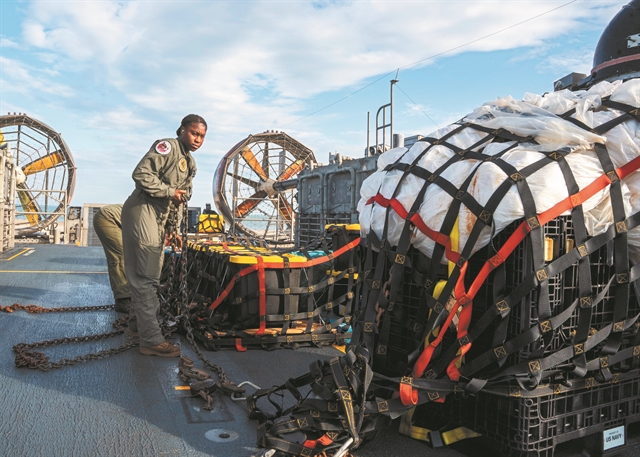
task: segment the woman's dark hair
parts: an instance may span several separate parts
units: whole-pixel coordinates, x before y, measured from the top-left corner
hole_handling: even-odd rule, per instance
[[[195,114],[189,114],[182,119],[180,127],[178,128],[176,132],[177,136],[179,136],[181,132],[182,129],[188,127],[190,124],[195,123],[200,123],[204,125],[206,129],[207,128],[207,124],[205,120],[200,116]]]

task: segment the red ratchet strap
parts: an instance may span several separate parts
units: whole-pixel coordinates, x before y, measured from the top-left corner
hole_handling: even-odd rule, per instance
[[[413,405],[417,405],[418,401],[418,394],[417,390],[413,388],[410,382],[410,378],[402,378],[399,388],[400,398],[403,405],[408,406]]]
[[[417,212],[409,219],[420,231],[437,243],[443,245],[445,248],[445,254],[448,260],[457,263],[459,258],[459,254],[451,250],[450,237],[434,230],[428,227]],[[395,199],[390,200],[378,193],[376,196],[369,199],[366,204],[369,205],[375,202],[379,205],[384,208],[391,206],[401,218],[406,219],[408,215],[408,213],[399,201]]]
[[[317,440],[321,445],[326,446],[327,446],[333,443],[333,441],[330,437],[325,434],[320,438]]]
[[[449,325],[459,307],[463,305],[458,328],[458,339],[466,336],[470,322],[472,306],[470,304],[491,271],[504,262],[530,231],[527,221],[523,221],[516,231],[511,235],[495,256],[485,262],[480,272],[474,280],[468,291],[464,291],[464,278],[467,266],[466,261],[460,271],[460,275],[456,284],[456,303],[442,326],[443,331],[425,348],[415,364],[412,373],[413,377],[421,377],[429,363],[435,349],[442,342],[442,335]],[[603,174],[579,192],[566,198],[538,216],[539,225],[543,225],[554,219],[563,213],[581,204],[612,183],[610,175]],[[640,168],[640,156],[616,170],[617,178],[623,179]],[[461,355],[455,359],[446,369],[450,379],[459,380],[459,373],[455,364],[471,347],[471,342],[461,346]],[[469,305],[465,306],[461,301],[468,301]],[[422,230],[418,224],[413,224]]]
[[[235,341],[235,345],[238,352],[246,352],[247,350],[247,348],[243,346],[242,345],[242,339],[240,338],[236,338]]]
[[[457,337],[459,341],[467,335],[469,326],[471,321],[472,309],[472,298],[467,295],[464,286],[464,278],[467,266],[467,262],[465,262],[460,272],[461,273],[455,287],[455,297],[457,297],[457,301],[462,307],[459,317]],[[459,379],[459,374],[457,370],[456,362],[462,358],[467,353],[471,347],[471,343],[470,341],[465,344],[461,345],[458,356],[450,363],[447,369],[447,372],[451,380],[458,381]],[[443,327],[441,332],[445,332],[446,327]]]
[[[240,272],[233,276],[226,288],[223,291],[209,307],[209,309],[214,310],[220,305],[229,294],[233,288],[235,284],[236,280],[249,274],[258,269],[258,264],[246,268],[240,271]]]
[[[265,268],[263,260],[261,256],[257,256],[258,266],[258,274],[259,296],[259,304],[260,322],[259,329],[256,333],[256,335],[262,335],[266,329],[266,296],[265,273]]]
[[[326,434],[316,440],[306,440],[303,444],[303,446],[310,449],[314,449],[315,448],[317,444],[319,444],[325,447],[333,443],[333,439],[329,438]]]
[[[247,267],[232,277],[228,285],[209,307],[209,309],[214,310],[222,303],[231,292],[235,284],[236,280],[262,268],[263,282],[264,284],[264,269],[284,269],[284,262],[264,262],[260,256],[251,253],[252,256],[260,259],[258,264]],[[290,262],[290,268],[305,268],[327,262],[331,260],[327,255],[303,262]],[[360,237],[354,240],[332,253],[334,259],[355,248],[360,244]],[[227,247],[226,242],[222,244],[225,249],[231,252],[235,252]],[[266,313],[266,295],[265,297],[265,315]]]
[[[456,314],[458,309],[462,304],[463,300],[457,299],[445,321],[441,326],[441,330],[438,335],[424,350],[421,354],[413,367],[412,374],[415,377],[421,377],[429,363],[436,348],[441,342],[447,329]],[[460,275],[456,284],[456,291],[463,290],[464,278],[468,264],[466,261],[460,270]],[[470,301],[464,304],[471,303]],[[465,295],[463,296],[469,298]]]

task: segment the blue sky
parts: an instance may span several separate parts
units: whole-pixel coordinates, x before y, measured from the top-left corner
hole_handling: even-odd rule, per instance
[[[367,110],[373,117],[379,106],[389,101],[389,82],[399,69],[395,101],[395,131],[406,135],[427,134],[458,119],[483,103],[507,95],[520,99],[526,92],[541,93],[553,90],[553,82],[572,71],[588,73],[592,66],[593,50],[605,26],[628,0],[618,1],[453,1],[356,1],[188,1],[0,1],[0,113],[24,112],[61,132],[76,161],[78,179],[72,204],[123,202],[133,189],[131,171],[156,138],[173,137],[181,118],[190,112],[202,115],[210,125],[204,145],[195,155],[199,167],[191,206],[201,206],[212,201],[211,182],[216,165],[227,150],[249,134],[281,129],[311,148],[320,162],[327,162],[330,151],[358,158],[365,149]]]

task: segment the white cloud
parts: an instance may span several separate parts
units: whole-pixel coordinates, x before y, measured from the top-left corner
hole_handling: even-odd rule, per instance
[[[593,50],[585,48],[562,52],[547,56],[542,62],[537,65],[538,71],[551,72],[560,75],[564,75],[572,72],[589,74],[592,67],[593,57]]]
[[[0,49],[3,48],[9,48],[20,49],[20,45],[15,41],[4,37],[0,37]]]
[[[95,129],[110,131],[138,130],[151,127],[153,122],[135,116],[132,110],[126,107],[121,107],[119,109],[92,115],[86,122],[88,127]]]
[[[28,18],[23,25],[23,38],[27,44],[45,49],[54,50],[77,60],[95,59],[101,62],[113,62],[128,44],[134,41],[139,29],[136,25],[135,20],[138,2],[104,1],[102,2],[32,2]]]
[[[559,6],[562,2],[534,1],[417,2],[413,1],[326,1],[308,2],[276,1],[224,2],[157,2],[117,1],[83,2],[38,1],[27,3],[20,37],[1,38],[8,49],[25,48],[25,56],[2,57],[3,98],[12,93],[27,95],[52,94],[70,99],[66,107],[104,145],[108,138],[133,155],[145,153],[156,132],[161,137],[174,132],[160,127],[176,125],[184,114],[194,112],[203,115],[210,125],[205,149],[215,152],[202,156],[202,163],[213,166],[230,145],[248,134],[287,125],[309,109],[305,102],[312,97],[334,91],[355,89],[369,79],[454,48],[446,57],[466,51],[489,51],[519,48],[537,51],[541,68],[559,69],[563,64],[575,71],[581,60],[578,54],[549,55],[548,41],[560,36],[567,37],[584,26],[602,28],[625,1],[613,5],[607,1],[582,2],[463,47],[458,47]],[[322,151],[349,149],[349,145],[359,144],[353,131],[329,138],[319,133],[314,124],[331,118],[329,111],[295,124],[288,133]],[[442,125],[463,115],[435,110],[427,113]],[[436,127],[418,111],[430,133]],[[434,59],[417,62],[412,68],[433,64]],[[43,64],[39,68],[30,58]],[[79,150],[80,156],[91,151]]]
[[[3,91],[19,93],[30,96],[40,93],[54,94],[63,97],[69,97],[73,95],[72,89],[66,85],[53,82],[52,80],[44,76],[49,73],[47,69],[40,69],[31,67],[20,61],[14,59],[10,59],[0,55],[0,68],[2,68],[2,73],[0,76]]]
[[[269,87],[273,96],[298,99],[354,85],[367,78],[464,44],[550,9],[555,4],[547,2],[315,2],[200,2],[196,3],[118,2],[36,2],[23,28],[26,41],[33,46],[56,51],[69,58],[82,61],[92,60],[113,78],[113,83],[136,103],[152,109],[166,109],[178,99],[185,100],[184,92],[197,93],[203,104],[222,104],[237,105],[249,101],[248,89]],[[541,45],[545,39],[571,32],[598,2],[591,2],[589,6],[571,7],[477,42],[448,54],[474,50],[483,51]]]

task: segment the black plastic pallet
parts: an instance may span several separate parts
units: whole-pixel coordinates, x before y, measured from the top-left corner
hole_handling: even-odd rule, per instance
[[[466,397],[450,395],[443,404],[431,403],[418,407],[413,417],[413,425],[436,430],[448,423],[448,428],[463,426],[483,435],[499,455],[514,457],[553,457],[555,448],[560,444],[580,438],[590,437],[593,445],[601,438],[596,434],[623,425],[626,431],[630,424],[640,422],[640,370],[635,370],[618,377],[616,382],[601,384],[596,383],[589,388],[581,387],[577,389],[529,397],[521,396],[504,396],[484,391]]]

